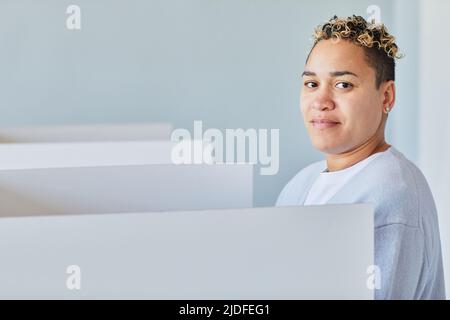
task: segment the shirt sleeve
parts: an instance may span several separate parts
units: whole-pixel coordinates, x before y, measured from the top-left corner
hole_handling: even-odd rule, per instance
[[[425,282],[423,278],[426,276],[428,266],[425,248],[423,233],[418,227],[414,227],[403,224],[390,224],[375,228],[375,262],[380,271],[380,281],[381,287],[375,289],[375,299],[379,300],[392,299],[421,299],[422,286]]]

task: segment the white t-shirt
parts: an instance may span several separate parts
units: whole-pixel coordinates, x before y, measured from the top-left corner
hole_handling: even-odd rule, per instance
[[[339,171],[331,172],[326,171],[322,172],[313,184],[307,195],[304,205],[321,205],[325,204],[346,184],[359,172],[371,162],[377,158],[382,156],[389,152],[390,148],[386,151],[374,154],[367,158],[348,168]]]

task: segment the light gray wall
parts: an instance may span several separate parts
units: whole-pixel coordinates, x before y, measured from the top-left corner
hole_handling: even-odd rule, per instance
[[[418,93],[419,87],[419,53],[420,49],[419,40],[420,21],[419,12],[419,0],[397,0],[393,2],[393,13],[394,19],[391,30],[397,38],[397,42],[405,57],[397,61],[396,76],[397,97],[395,109],[390,116],[389,125],[391,142],[411,160],[418,165],[419,153],[418,143],[419,135],[419,97]]]
[[[260,205],[272,205],[282,187],[298,170],[322,156],[311,147],[302,123],[299,110],[300,74],[311,43],[310,36],[315,26],[332,16],[357,14],[367,16],[366,9],[371,3],[380,6],[383,22],[393,25],[394,6],[390,0],[374,1],[349,0],[345,1],[251,0],[156,0],[152,1],[76,0],[0,0],[0,106],[1,110],[0,125],[32,124],[153,121],[168,121],[179,127],[192,130],[194,120],[202,120],[206,128],[280,128],[281,150],[280,174],[272,177],[257,176],[255,182],[255,204]],[[66,27],[66,7],[71,4],[80,5],[82,12],[82,30],[69,32]],[[399,140],[403,146],[408,144],[404,137]],[[403,122],[395,125],[400,129]]]
[[[447,60],[450,55],[450,45],[447,38],[442,39],[442,33],[436,31],[446,30],[450,9],[450,2],[443,0],[420,0],[420,15],[421,19],[420,32],[420,66],[419,79],[420,91],[419,108],[420,130],[419,161],[422,169],[427,178],[434,196],[438,212],[443,257],[446,280],[447,298],[450,299],[450,218],[449,214],[450,210],[449,188],[450,172],[448,165],[450,161],[450,129],[448,122],[450,115],[450,82],[448,76],[450,72],[450,65]]]

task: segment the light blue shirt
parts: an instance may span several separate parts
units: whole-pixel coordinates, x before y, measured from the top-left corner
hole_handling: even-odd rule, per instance
[[[375,210],[375,263],[381,270],[381,288],[375,290],[375,299],[445,299],[445,289],[439,229],[436,207],[429,187],[424,176],[418,168],[398,151],[392,147],[381,157],[377,157],[359,172],[330,199],[326,204],[373,203]],[[304,205],[306,197],[311,187],[321,172],[327,169],[326,161],[322,161],[313,164],[300,171],[283,189],[277,201],[277,206],[291,206]]]

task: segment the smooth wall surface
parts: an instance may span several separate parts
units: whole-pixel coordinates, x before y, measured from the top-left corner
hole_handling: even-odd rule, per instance
[[[369,205],[352,205],[348,206],[267,208],[249,209],[116,214],[14,218],[0,218],[0,250],[2,257],[0,268],[0,298],[69,299],[305,299],[373,299],[373,291],[367,287],[367,266],[373,265],[373,208]],[[78,267],[80,290],[68,290],[73,283],[65,272],[70,265]]]
[[[253,193],[252,185],[254,168],[250,165],[140,165],[142,166],[114,166],[13,170],[0,170],[0,217],[12,217],[60,214],[119,213],[150,211],[217,209],[252,207]]]
[[[420,30],[420,103],[420,164],[428,180],[435,199],[438,211],[446,280],[447,298],[450,299],[450,204],[449,191],[450,171],[448,167],[450,160],[450,129],[448,122],[450,115],[449,103],[450,99],[450,82],[448,78],[450,71],[450,65],[448,61],[450,54],[450,43],[442,37],[442,33],[437,30],[446,30],[450,5],[449,1],[441,0],[420,1],[420,15],[422,24]]]

